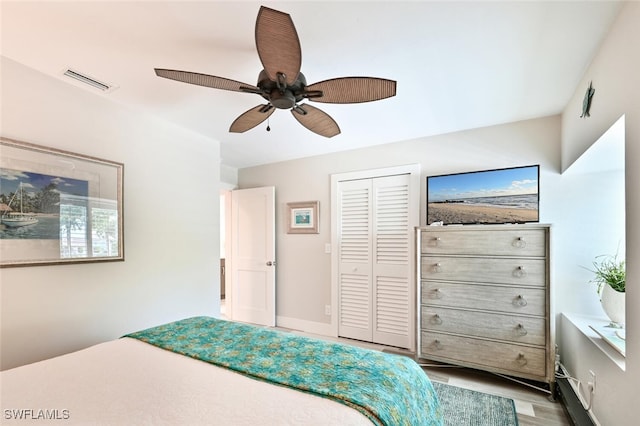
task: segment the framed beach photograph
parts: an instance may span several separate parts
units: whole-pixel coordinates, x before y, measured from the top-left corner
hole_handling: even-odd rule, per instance
[[[315,234],[319,233],[319,218],[318,214],[319,206],[319,201],[312,201],[310,202],[303,202],[287,203],[288,213],[288,228],[287,233],[294,234]]]
[[[0,137],[0,267],[9,267],[124,260],[123,223],[123,164]]]

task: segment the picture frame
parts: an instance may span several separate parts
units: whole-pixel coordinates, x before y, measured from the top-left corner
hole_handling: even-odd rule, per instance
[[[123,186],[124,164],[25,142],[0,137],[0,268],[27,266],[114,261],[124,261]]]
[[[307,202],[297,202],[287,203],[288,215],[288,225],[287,234],[319,234],[319,201],[309,201]]]

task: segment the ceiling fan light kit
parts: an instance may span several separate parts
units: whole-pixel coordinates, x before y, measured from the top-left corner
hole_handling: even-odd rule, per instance
[[[231,125],[229,131],[235,133],[243,133],[255,127],[266,120],[277,109],[289,109],[296,120],[306,128],[319,135],[329,138],[340,134],[340,129],[336,122],[325,112],[302,101],[343,104],[376,101],[396,95],[396,81],[373,77],[344,77],[331,79],[312,84],[308,86],[304,75],[301,71],[301,48],[296,29],[289,14],[262,6],[259,11],[256,22],[255,33],[256,47],[263,69],[259,74],[256,86],[217,76],[186,71],[156,68],[156,76],[196,85],[225,90],[261,95],[268,102],[250,109],[239,116]]]

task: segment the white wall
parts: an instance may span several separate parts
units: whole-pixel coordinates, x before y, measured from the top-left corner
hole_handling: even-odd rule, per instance
[[[220,174],[221,190],[230,190],[237,187],[238,175],[238,169],[227,165],[221,164],[220,167]]]
[[[597,387],[594,399],[594,414],[601,425],[627,425],[636,424],[640,410],[637,403],[637,385],[640,381],[640,311],[634,307],[640,306],[640,244],[640,194],[638,188],[640,181],[640,89],[638,83],[638,71],[640,67],[640,26],[640,2],[627,2],[595,58],[585,73],[562,116],[562,160],[563,170],[573,164],[620,116],[625,115],[626,251],[627,268],[626,313],[627,335],[626,371],[621,371],[589,341],[573,328],[563,327],[560,341],[570,372],[584,381],[588,380],[588,370],[593,370],[597,375]],[[578,119],[585,90],[591,80],[596,91],[591,110],[591,117],[587,119]],[[604,224],[601,232],[608,232],[609,228]]]
[[[108,98],[43,75],[3,57],[1,64],[2,101],[1,136],[124,163],[124,215],[125,261],[91,264],[6,268],[0,270],[1,324],[1,370],[64,353],[117,337],[134,330],[187,316],[219,314],[218,240],[219,236],[218,187],[220,176],[219,143],[113,103]]]
[[[331,255],[324,252],[325,244],[330,242],[330,174],[418,163],[422,166],[420,223],[425,224],[425,196],[427,175],[537,164],[541,164],[541,222],[549,222],[553,219],[548,213],[550,199],[559,176],[560,162],[560,116],[548,117],[415,140],[243,169],[239,170],[238,181],[241,188],[271,185],[276,186],[277,290],[277,315],[280,324],[312,331],[330,329],[331,317],[324,315],[324,306],[331,304]],[[286,235],[286,202],[320,200],[320,233],[316,235]]]

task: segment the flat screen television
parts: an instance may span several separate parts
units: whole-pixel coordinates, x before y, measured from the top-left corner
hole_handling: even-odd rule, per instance
[[[539,165],[517,167],[432,176],[427,177],[427,225],[440,222],[445,225],[458,224],[494,224],[539,222]]]

